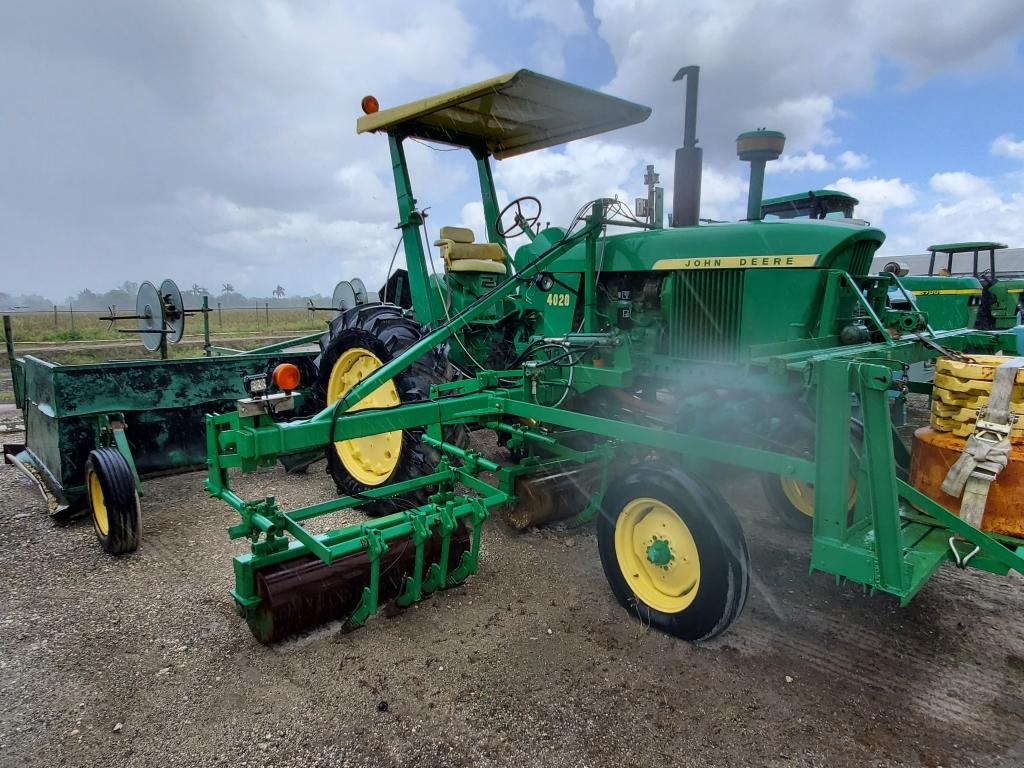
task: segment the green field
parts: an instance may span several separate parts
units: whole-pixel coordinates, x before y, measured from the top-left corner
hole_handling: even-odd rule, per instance
[[[136,328],[135,321],[126,321],[113,326],[102,318],[106,312],[69,312],[65,310],[57,312],[56,319],[53,312],[11,313],[12,334],[18,355],[29,354],[60,364],[83,364],[115,360],[151,358],[157,356],[143,347],[136,334],[118,332],[118,328],[126,330]],[[324,329],[333,315],[330,311],[309,312],[305,307],[259,309],[251,308],[212,310],[209,317],[212,344],[239,349],[250,349],[273,342],[267,337],[303,336]],[[203,320],[198,313],[187,318],[184,341],[169,348],[170,357],[202,356],[203,352]],[[13,390],[4,343],[0,343],[0,403],[13,402]],[[91,342],[112,342],[95,349]]]
[[[102,319],[107,313],[95,311],[90,312],[59,310],[56,315],[52,312],[35,312],[11,313],[13,336],[17,342],[60,342],[94,340],[120,340],[132,334],[118,333],[118,328],[125,330],[137,327],[135,321],[125,321],[114,326]],[[332,313],[323,311],[313,312],[301,307],[259,309],[253,308],[212,309],[209,315],[211,335],[256,333],[271,334],[294,331],[311,331],[322,327]],[[203,323],[199,312],[186,318],[186,336],[202,337]],[[119,314],[129,314],[129,310],[119,310]]]

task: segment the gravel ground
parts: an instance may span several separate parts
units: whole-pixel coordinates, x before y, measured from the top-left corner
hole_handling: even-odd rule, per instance
[[[740,513],[753,558],[754,578],[746,611],[729,632],[714,642],[695,647],[649,630],[626,617],[605,586],[591,529],[513,534],[495,520],[488,524],[479,575],[390,619],[379,614],[363,629],[344,635],[334,626],[270,649],[257,644],[232,609],[230,557],[245,547],[224,534],[234,513],[204,496],[199,473],[145,483],[143,545],[137,553],[116,560],[100,552],[87,520],[60,527],[51,522],[35,487],[10,467],[0,467],[0,528],[6,559],[0,579],[0,759],[1,766],[587,766],[1024,766],[1024,580],[943,569],[908,607],[807,572],[807,538],[775,525],[753,478],[738,478],[726,493]],[[275,493],[287,507],[327,497],[333,489],[316,466],[304,477],[289,477],[274,468],[245,478],[249,494]]]

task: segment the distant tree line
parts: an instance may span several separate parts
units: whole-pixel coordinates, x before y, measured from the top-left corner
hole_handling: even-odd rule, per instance
[[[35,294],[24,294],[16,295],[0,292],[0,310],[47,310],[55,306],[62,307],[72,306],[77,310],[105,310],[112,306],[122,310],[134,309],[139,283],[126,281],[116,287],[100,293],[86,288],[60,302]],[[201,306],[203,296],[208,296],[211,307],[219,305],[224,308],[263,306],[267,304],[273,307],[305,307],[309,298],[318,306],[327,306],[331,299],[318,293],[308,296],[294,294],[289,296],[284,287],[278,284],[268,297],[247,296],[236,291],[232,283],[222,283],[218,292],[212,291],[196,282],[189,287],[179,286],[182,291],[183,300],[187,308],[197,308]]]

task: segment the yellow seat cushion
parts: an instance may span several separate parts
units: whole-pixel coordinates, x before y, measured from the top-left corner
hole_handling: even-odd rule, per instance
[[[448,261],[454,261],[466,259],[495,261],[501,263],[505,262],[505,253],[500,245],[489,243],[469,244],[454,242],[449,245],[442,245],[442,256]]]
[[[450,240],[456,243],[473,243],[475,238],[472,230],[468,228],[449,226],[445,226],[440,229],[439,238],[442,240]]]
[[[449,272],[482,272],[506,275],[506,269],[504,265],[496,261],[480,259],[470,259],[462,258],[446,264]]]
[[[506,269],[503,265],[506,259],[506,253],[502,246],[492,243],[474,243],[474,233],[467,227],[441,227],[440,238],[434,243],[439,249],[447,270],[462,272],[484,272],[506,274]]]

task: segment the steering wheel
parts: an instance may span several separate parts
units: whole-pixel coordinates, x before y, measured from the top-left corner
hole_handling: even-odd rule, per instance
[[[536,197],[530,196],[522,196],[512,201],[501,210],[495,220],[495,230],[502,237],[514,237],[525,233],[527,227],[531,228],[539,221],[542,209],[540,201]],[[536,213],[529,217],[523,214],[522,203],[531,200],[536,206]],[[504,216],[515,207],[515,215],[513,223],[506,229],[502,226]]]

